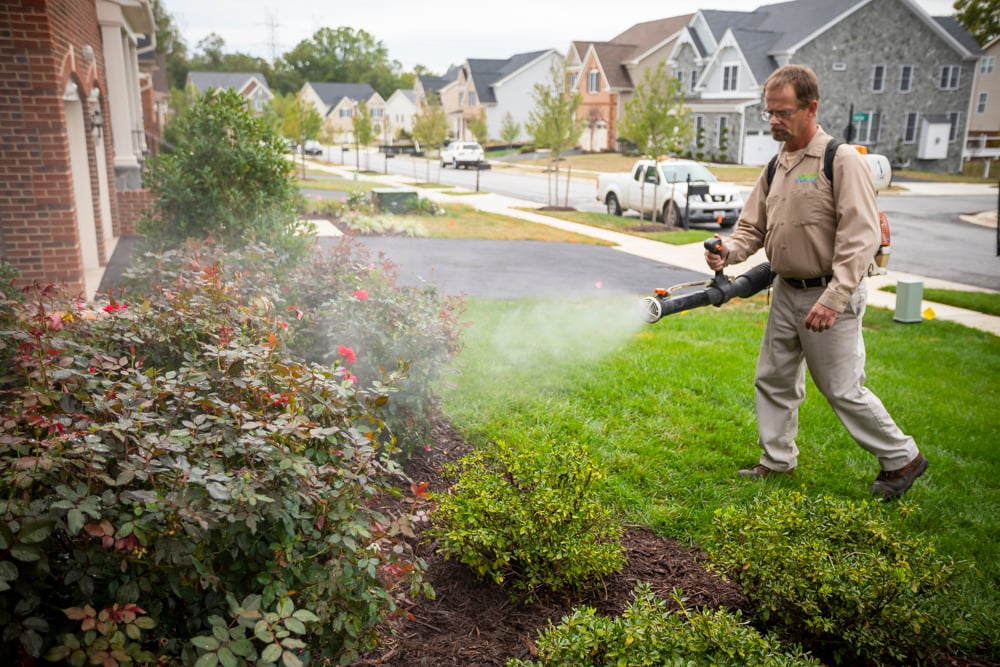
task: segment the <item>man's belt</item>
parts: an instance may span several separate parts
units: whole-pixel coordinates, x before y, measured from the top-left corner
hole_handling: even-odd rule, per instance
[[[782,279],[790,286],[797,289],[813,288],[818,287],[824,287],[830,283],[834,277],[831,275],[807,279],[791,278],[782,276]]]

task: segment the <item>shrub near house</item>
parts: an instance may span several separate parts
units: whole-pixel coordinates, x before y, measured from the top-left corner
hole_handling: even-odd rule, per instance
[[[419,594],[423,566],[398,539],[407,517],[384,515],[373,508],[372,498],[400,481],[393,455],[408,422],[418,421],[415,405],[431,409],[429,401],[412,401],[395,415],[398,425],[391,433],[384,422],[397,391],[409,380],[408,393],[425,396],[416,385],[433,378],[433,366],[409,365],[421,374],[408,378],[398,355],[407,350],[431,359],[451,355],[448,308],[432,291],[395,288],[393,271],[346,246],[327,258],[322,275],[315,264],[283,265],[274,253],[253,248],[227,255],[216,247],[192,245],[154,257],[134,272],[131,281],[148,285],[97,309],[63,301],[53,289],[31,293],[26,301],[0,299],[0,414],[0,486],[7,491],[0,512],[0,664],[17,664],[25,655],[82,664],[172,661],[234,664],[349,660],[371,645],[374,627],[395,608],[395,596]],[[337,313],[361,331],[387,329],[377,317],[392,316],[396,328],[383,334],[383,347],[370,346],[343,328],[321,333],[322,312]],[[305,342],[328,353],[327,365],[309,364],[294,349]],[[324,294],[320,307],[292,305],[281,296]]]

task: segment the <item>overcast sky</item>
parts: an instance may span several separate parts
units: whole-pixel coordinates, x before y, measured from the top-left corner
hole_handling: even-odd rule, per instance
[[[243,52],[271,61],[310,37],[321,27],[364,29],[387,48],[390,59],[399,61],[407,72],[419,63],[435,74],[443,74],[449,66],[460,64],[469,58],[508,58],[514,54],[554,48],[564,53],[572,41],[606,41],[635,24],[704,9],[738,10],[745,11],[771,2],[748,2],[744,0],[702,0],[696,4],[656,0],[628,0],[621,2],[598,0],[503,0],[499,2],[479,2],[464,0],[215,0],[162,0],[162,5],[171,16],[192,54],[201,40],[213,31],[225,40],[225,52]],[[953,15],[953,0],[915,0],[931,16]]]

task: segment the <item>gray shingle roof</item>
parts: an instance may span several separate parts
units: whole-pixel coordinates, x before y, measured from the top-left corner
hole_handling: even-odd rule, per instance
[[[337,83],[309,82],[309,84],[324,103],[331,108],[336,105],[345,97],[355,102],[369,99],[375,94],[375,90],[368,83]]]
[[[549,50],[517,54],[506,60],[492,59],[471,59],[467,60],[470,72],[480,103],[487,104],[495,103],[496,99],[492,86],[496,82],[513,73],[549,52]]]
[[[974,56],[981,56],[985,54],[975,39],[957,20],[954,16],[941,16],[932,18],[937,23],[967,50]]]

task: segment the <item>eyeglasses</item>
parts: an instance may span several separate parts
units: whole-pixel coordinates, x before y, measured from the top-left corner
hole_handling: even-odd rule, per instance
[[[765,109],[761,111],[760,116],[763,121],[770,121],[771,117],[776,117],[778,120],[783,121],[787,120],[796,113],[804,108],[802,105],[792,110],[769,110]]]

